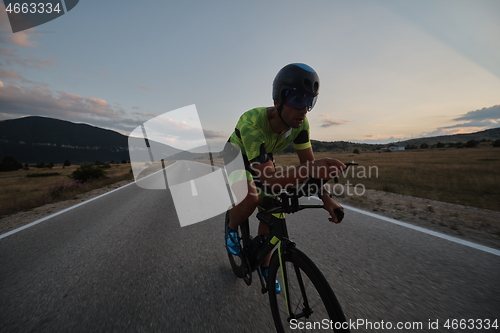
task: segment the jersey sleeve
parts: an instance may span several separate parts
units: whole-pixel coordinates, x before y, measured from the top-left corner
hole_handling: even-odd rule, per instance
[[[307,118],[306,118],[302,127],[296,138],[293,140],[294,148],[297,150],[301,150],[306,149],[313,146],[311,145],[309,134],[309,124]]]

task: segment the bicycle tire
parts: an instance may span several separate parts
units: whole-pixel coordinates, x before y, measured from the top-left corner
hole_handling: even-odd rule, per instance
[[[268,288],[271,309],[277,332],[295,332],[302,329],[306,331],[324,331],[330,329],[334,332],[349,332],[345,316],[333,291],[324,276],[314,263],[303,252],[291,246],[280,258],[285,266],[286,284],[284,286],[281,272],[278,254],[276,250],[270,263],[269,276],[269,282],[278,279],[283,291],[277,295],[275,288]],[[288,315],[285,297],[285,291],[290,299],[290,308],[291,316]],[[303,296],[300,285],[301,280],[307,297]],[[307,308],[304,303],[309,304]]]
[[[234,255],[230,252],[226,249],[231,266],[234,273],[238,278],[243,278],[245,275],[245,268],[246,266],[244,261],[243,254],[239,256]],[[225,221],[225,227],[224,232],[226,232],[226,228],[228,227],[229,223],[229,211],[226,212]],[[242,240],[242,236],[240,228],[238,228],[238,234],[240,238]],[[226,247],[226,241],[224,237],[224,247]]]

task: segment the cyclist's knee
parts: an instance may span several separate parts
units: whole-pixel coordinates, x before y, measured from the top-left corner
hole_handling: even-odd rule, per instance
[[[250,216],[255,210],[256,209],[259,202],[259,197],[257,196],[251,195],[247,195],[247,196],[240,204],[243,211],[244,209],[246,215]]]

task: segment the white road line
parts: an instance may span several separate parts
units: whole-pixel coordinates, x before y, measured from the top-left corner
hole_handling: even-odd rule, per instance
[[[407,223],[383,216],[345,205],[342,206],[349,210],[388,222],[424,233],[450,241],[463,245],[495,255],[500,257],[500,251],[492,248],[464,240],[451,236],[430,230]],[[88,200],[75,205],[53,214],[40,219],[21,227],[0,235],[0,239],[2,239],[30,227],[80,206],[109,194],[133,184],[136,182],[133,182]],[[196,187],[192,179],[191,181],[191,187],[193,196],[197,195]],[[317,197],[311,197],[320,201],[322,201]],[[161,170],[157,172],[163,171]]]
[[[23,230],[45,221],[51,218],[59,215],[92,201],[111,193],[124,188],[135,183],[145,179],[158,173],[164,171],[161,168],[160,170],[142,178],[138,180],[108,192],[70,207],[40,219],[8,232],[0,235],[0,239],[2,239]],[[166,169],[172,166],[173,164],[164,168]]]
[[[450,241],[463,245],[486,252],[499,256],[500,256],[500,250],[495,249],[475,243],[467,241],[451,236],[420,227],[407,223],[383,216],[366,211],[346,205],[342,204],[343,207],[349,210],[372,217],[388,222],[421,232]],[[316,199],[320,202],[322,200],[315,196],[310,197]]]
[[[342,206],[349,210],[369,216],[395,224],[408,228],[421,232],[450,241],[457,243],[479,250],[493,254],[500,257],[500,250],[499,250],[464,240],[451,236],[420,227],[407,223],[403,222],[390,218],[376,214],[352,207],[345,205]]]
[[[196,196],[198,195],[195,184],[194,180],[190,180],[192,195],[192,196]]]
[[[135,182],[131,182],[133,183],[130,183],[98,196],[70,207],[40,219],[23,226],[0,235],[0,239],[2,239],[23,230],[33,226],[44,221],[78,207],[109,194],[124,188],[133,184],[135,184]]]

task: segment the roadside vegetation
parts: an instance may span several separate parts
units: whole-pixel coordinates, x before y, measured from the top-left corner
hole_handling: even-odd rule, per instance
[[[413,149],[402,151],[365,151],[357,149],[346,152],[315,152],[316,158],[331,157],[345,162],[354,161],[361,165],[350,169],[346,177],[340,177],[339,184],[362,185],[367,189],[377,190],[491,210],[500,211],[500,148],[490,143],[480,143],[474,147],[468,148],[441,148]],[[124,180],[133,180],[130,163],[102,163],[97,160],[95,164],[71,165],[68,160],[64,165],[26,165],[14,171],[0,172],[0,216],[34,208],[48,203],[70,199],[82,193]],[[275,155],[276,165],[285,167],[299,164],[295,154]],[[222,165],[222,159],[214,155],[213,162],[216,166]],[[210,164],[210,160],[206,157],[198,162]]]
[[[54,165],[43,167],[26,165],[21,169],[5,172],[0,172],[0,203],[0,217],[9,214],[38,207],[50,203],[70,199],[80,194],[118,182],[133,179],[130,163],[102,163],[97,160],[95,164],[77,165]]]
[[[334,153],[323,152],[315,153],[315,158],[331,157],[346,162],[355,161],[361,165],[349,169],[347,177],[340,177],[339,184],[346,184],[348,180],[350,185],[363,184],[366,189],[370,189],[395,193],[485,209],[500,211],[500,148],[494,147],[490,145],[479,145],[474,148],[420,149],[390,152]],[[276,164],[282,166],[299,164],[295,154],[275,155]]]

